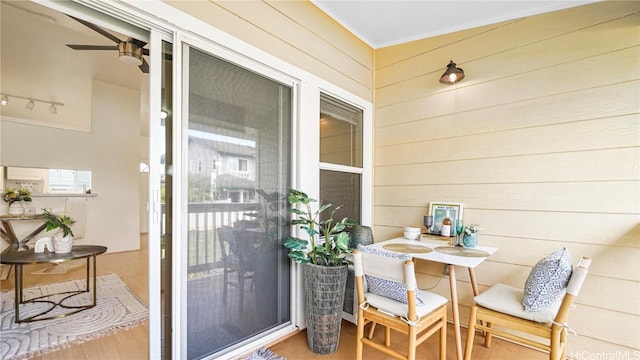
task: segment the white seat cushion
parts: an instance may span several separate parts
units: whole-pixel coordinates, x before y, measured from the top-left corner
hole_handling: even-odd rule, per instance
[[[555,317],[561,304],[562,297],[548,308],[540,311],[525,311],[523,304],[523,290],[502,284],[495,284],[494,286],[474,298],[475,302],[479,305],[486,308],[520,318],[542,323],[550,324]]]
[[[406,317],[408,316],[408,304],[400,302],[387,297],[371,293],[366,293],[365,298],[370,305],[375,307],[381,311],[392,315]],[[416,305],[416,311],[417,315],[419,318],[428,314],[448,302],[447,298],[441,296],[424,290],[418,290],[419,295],[423,301],[423,305]]]

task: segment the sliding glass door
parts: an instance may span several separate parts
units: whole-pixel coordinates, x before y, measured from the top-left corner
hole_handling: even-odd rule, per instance
[[[181,275],[186,284],[186,356],[190,359],[214,356],[230,351],[258,337],[281,328],[290,322],[290,266],[282,241],[289,233],[286,197],[291,177],[291,154],[292,87],[273,80],[185,44],[183,48],[183,98],[185,122],[182,150],[187,203],[180,243],[182,255]]]

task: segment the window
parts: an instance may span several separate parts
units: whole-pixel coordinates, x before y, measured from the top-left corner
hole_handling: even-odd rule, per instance
[[[320,198],[324,204],[343,205],[336,213],[335,218],[349,217],[361,223],[361,178],[363,170],[362,166],[363,162],[362,149],[363,140],[362,129],[363,110],[350,105],[342,101],[322,93],[320,99],[320,159],[321,163],[320,178]]]
[[[85,193],[91,189],[91,171],[58,169],[49,169],[49,193]]]

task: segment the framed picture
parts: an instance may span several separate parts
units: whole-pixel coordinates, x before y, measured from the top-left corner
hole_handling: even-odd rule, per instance
[[[431,234],[440,234],[442,226],[443,219],[445,218],[447,210],[450,212],[450,217],[453,227],[455,227],[456,221],[463,218],[463,203],[439,202],[429,202],[429,210],[428,214],[433,216],[433,224],[430,231]],[[453,229],[451,232],[451,236],[453,236],[455,232]]]

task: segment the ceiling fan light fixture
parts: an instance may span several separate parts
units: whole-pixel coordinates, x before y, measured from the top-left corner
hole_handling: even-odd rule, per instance
[[[447,65],[447,70],[443,74],[440,79],[440,83],[448,85],[456,83],[462,80],[465,76],[463,69],[456,67],[456,65],[453,61],[449,61],[451,62]]]
[[[118,45],[119,55],[119,59],[123,62],[128,64],[132,64],[136,66],[140,66],[143,62],[142,60],[143,52],[142,48],[133,43],[127,42],[120,42]]]

